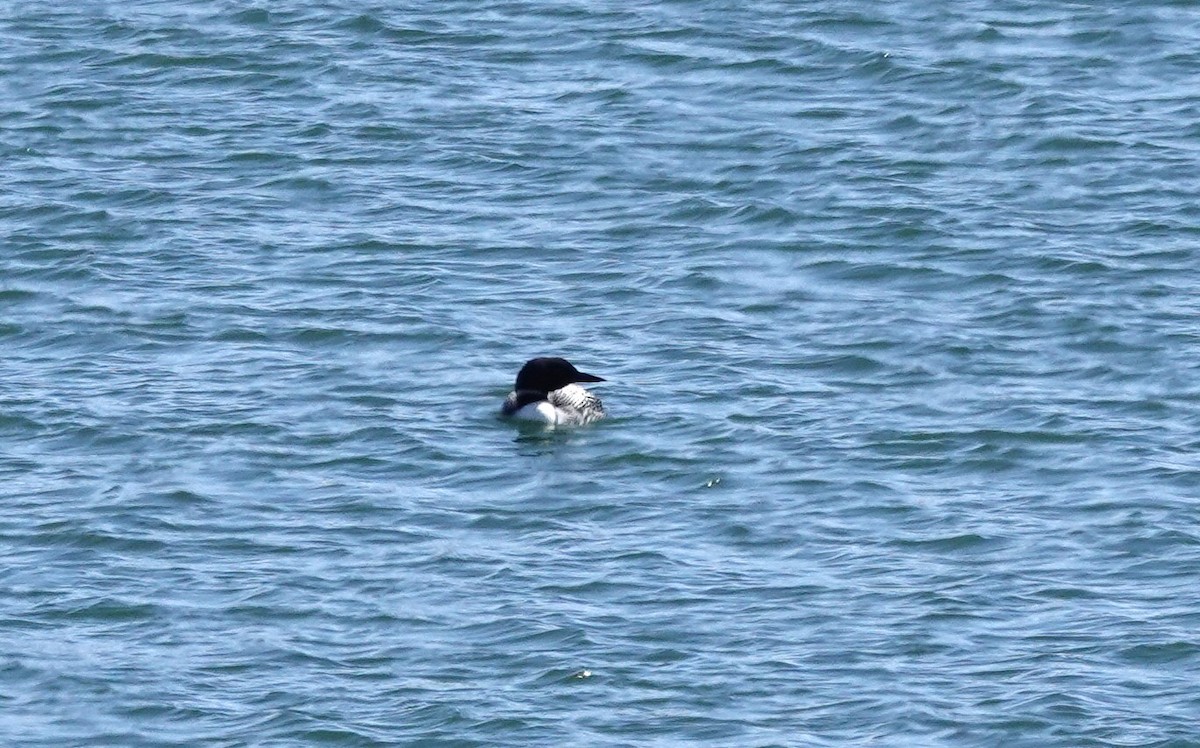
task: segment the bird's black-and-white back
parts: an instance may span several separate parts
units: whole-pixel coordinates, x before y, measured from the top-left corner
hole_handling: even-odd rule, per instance
[[[558,410],[560,421],[569,425],[580,425],[593,422],[604,418],[606,414],[600,398],[591,392],[577,384],[571,384],[548,393],[547,401]]]

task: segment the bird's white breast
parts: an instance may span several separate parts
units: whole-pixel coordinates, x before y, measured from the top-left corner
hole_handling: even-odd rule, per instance
[[[547,425],[557,425],[560,419],[558,409],[553,405],[547,401],[540,401],[525,405],[514,413],[512,417],[517,419],[546,424]]]

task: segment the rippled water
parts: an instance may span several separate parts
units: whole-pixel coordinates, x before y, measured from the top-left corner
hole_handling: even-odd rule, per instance
[[[1191,3],[661,3],[633,9],[603,3],[446,2],[418,9],[350,2],[2,4],[0,60],[0,404],[0,742],[15,745],[795,745],[1200,746],[1199,334],[1200,20]],[[614,417],[594,427],[550,434],[517,431],[493,415],[523,360],[561,354],[610,381],[595,387]]]

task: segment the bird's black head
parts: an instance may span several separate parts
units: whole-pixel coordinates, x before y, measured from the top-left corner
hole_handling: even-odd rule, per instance
[[[603,382],[603,378],[578,371],[573,365],[563,358],[555,357],[541,357],[529,360],[522,368],[516,377],[515,390],[519,391],[528,390],[540,392],[548,392],[559,389],[571,383],[586,382]]]

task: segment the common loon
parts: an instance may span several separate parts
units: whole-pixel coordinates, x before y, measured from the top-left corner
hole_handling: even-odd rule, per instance
[[[540,357],[529,360],[518,373],[513,391],[506,397],[501,410],[503,416],[542,423],[549,426],[586,424],[603,418],[605,413],[600,399],[576,383],[581,382],[604,382],[601,377],[581,372],[562,357]]]

